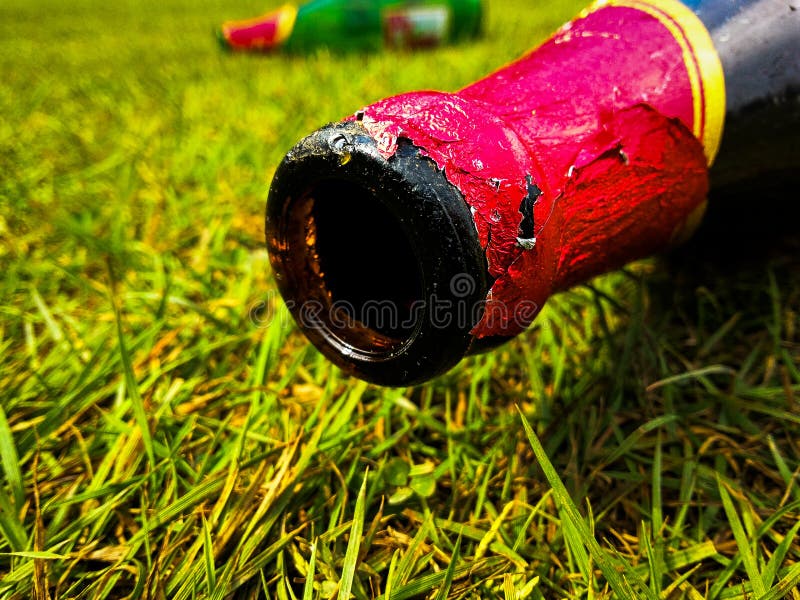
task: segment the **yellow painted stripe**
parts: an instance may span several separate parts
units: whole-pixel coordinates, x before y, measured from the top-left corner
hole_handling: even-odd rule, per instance
[[[298,9],[294,4],[286,4],[279,9],[281,13],[278,25],[276,39],[277,43],[283,43],[288,39],[292,32],[296,20]]]
[[[691,87],[693,104],[693,133],[702,142],[707,160],[709,165],[713,163],[718,151],[724,125],[725,107],[725,93],[724,76],[720,60],[707,29],[697,16],[687,7],[677,0],[602,0],[594,6],[622,6],[639,10],[654,17],[667,28],[681,48]]]
[[[702,140],[709,164],[712,163],[718,151],[724,125],[725,109],[725,89],[723,68],[708,31],[700,20],[688,7],[676,0],[638,0],[651,4],[671,17],[681,27],[698,66],[703,91],[704,130]]]

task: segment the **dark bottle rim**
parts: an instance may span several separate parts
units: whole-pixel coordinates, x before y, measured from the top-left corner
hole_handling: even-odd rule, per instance
[[[445,372],[467,354],[473,339],[470,332],[480,318],[490,283],[485,256],[469,208],[461,194],[431,160],[406,140],[400,140],[396,153],[388,160],[379,153],[375,141],[357,121],[328,125],[300,141],[285,157],[272,180],[266,211],[266,234],[272,269],[280,291],[298,326],[324,355],[348,373],[377,384],[393,386],[413,385]]]

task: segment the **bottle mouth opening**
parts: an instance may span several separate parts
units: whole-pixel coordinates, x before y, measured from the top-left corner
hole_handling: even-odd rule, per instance
[[[285,222],[282,266],[290,283],[288,301],[295,303],[294,311],[303,330],[346,354],[356,353],[376,360],[391,356],[412,341],[420,326],[424,287],[419,258],[400,219],[365,185],[344,179],[326,178],[312,183],[293,199],[288,199],[284,207],[285,213],[295,215]]]
[[[301,140],[289,151],[277,169],[270,188],[265,217],[267,243],[276,283],[296,323],[317,349],[345,371],[372,382],[391,386],[416,384],[446,371],[465,355],[472,342],[471,330],[479,317],[471,308],[480,308],[489,288],[486,261],[471,213],[462,196],[432,160],[420,154],[419,149],[411,143],[398,144],[397,152],[387,160],[378,152],[377,143],[358,121],[327,125]]]

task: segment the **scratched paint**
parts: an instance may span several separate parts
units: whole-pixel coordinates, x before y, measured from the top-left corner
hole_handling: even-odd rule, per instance
[[[694,221],[703,207],[708,187],[708,168],[720,140],[725,102],[721,67],[703,25],[684,6],[672,0],[630,0],[601,3],[561,29],[538,49],[457,93],[414,92],[382,100],[357,112],[357,117],[377,141],[381,153],[388,158],[396,152],[398,139],[409,139],[435,161],[470,206],[493,283],[488,295],[485,315],[472,331],[475,337],[516,335],[532,321],[536,313],[528,310],[524,318],[496,318],[521,314],[514,309],[523,303],[541,307],[549,295],[588,278],[667,247]],[[501,302],[505,310],[493,310]]]

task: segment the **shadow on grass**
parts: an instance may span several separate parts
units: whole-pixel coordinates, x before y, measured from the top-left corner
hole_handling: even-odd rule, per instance
[[[672,274],[686,277],[689,283],[704,283],[717,276],[728,277],[747,277],[755,272],[757,280],[763,274],[767,266],[774,263],[776,267],[794,268],[792,282],[797,283],[800,266],[800,203],[796,201],[800,187],[797,173],[789,170],[772,174],[766,178],[726,186],[712,192],[707,213],[699,229],[689,242],[667,255],[662,261]]]

